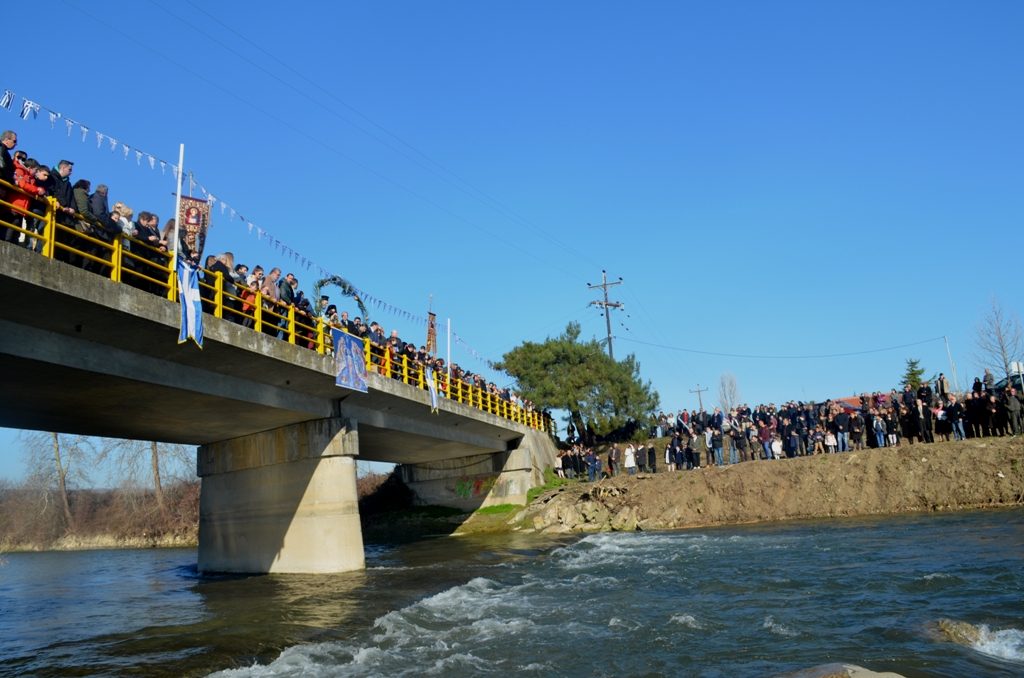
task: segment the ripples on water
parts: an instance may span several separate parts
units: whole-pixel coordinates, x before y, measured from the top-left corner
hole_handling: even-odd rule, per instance
[[[194,571],[194,552],[152,551],[12,555],[0,572],[0,673],[54,675],[138,673],[149,675],[202,675],[220,669],[218,677],[273,676],[570,675],[765,676],[838,661],[915,676],[1024,676],[1024,510],[808,523],[665,533],[603,534],[554,543],[515,537],[434,540],[400,547],[368,549],[368,571],[327,577],[286,576],[199,578]],[[930,628],[943,616],[982,625],[980,640],[971,648],[938,640]]]

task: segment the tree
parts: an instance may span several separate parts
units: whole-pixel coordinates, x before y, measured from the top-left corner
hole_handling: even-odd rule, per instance
[[[912,391],[916,391],[922,382],[922,378],[925,372],[924,368],[920,367],[920,360],[916,359],[907,359],[906,364],[906,369],[900,383],[904,386],[910,385]]]
[[[738,404],[739,394],[737,383],[734,375],[728,372],[721,375],[720,380],[719,392],[720,404],[723,412],[728,413]]]
[[[1009,377],[1011,373],[1011,363],[1022,359],[1022,331],[1018,316],[1006,313],[1001,307],[997,299],[993,298],[989,310],[976,328],[976,347],[975,360],[978,366]]]
[[[646,421],[658,407],[658,396],[649,383],[642,382],[639,373],[639,364],[632,354],[620,362],[607,357],[598,341],[579,342],[580,325],[572,321],[561,336],[540,343],[526,342],[506,353],[496,367],[514,376],[520,394],[542,409],[561,409],[569,412],[571,420],[583,437],[589,428],[599,435],[605,435],[629,422]]]
[[[59,501],[63,520],[60,530],[71,533],[75,531],[76,523],[70,495],[70,488],[78,482],[88,482],[88,471],[95,456],[95,448],[88,437],[44,432],[26,432],[18,435],[26,451],[28,466],[28,486],[37,488],[45,505],[49,503],[51,495],[56,494],[55,500]]]
[[[157,507],[161,514],[166,514],[166,499],[163,484],[164,470],[177,471],[171,475],[180,479],[186,475],[191,475],[194,461],[194,448],[182,445],[166,444],[159,444],[155,441],[147,441],[116,439],[100,439],[97,460],[98,465],[108,463],[111,467],[111,484],[133,489],[148,484],[152,486]],[[148,467],[144,462],[148,459]]]

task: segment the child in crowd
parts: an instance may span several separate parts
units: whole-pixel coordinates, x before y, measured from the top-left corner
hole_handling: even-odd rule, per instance
[[[876,438],[877,447],[882,448],[886,446],[886,424],[884,419],[880,416],[876,414],[873,421],[873,428]]]
[[[815,455],[824,453],[824,433],[821,427],[816,426],[810,437],[811,447],[811,454]]]
[[[828,431],[824,437],[824,441],[826,452],[831,454],[836,453],[837,447],[837,441],[835,436],[832,431]]]

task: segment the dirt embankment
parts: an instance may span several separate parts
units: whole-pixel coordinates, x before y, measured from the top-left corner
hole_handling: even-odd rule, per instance
[[[546,533],[607,530],[666,529],[811,518],[951,510],[1024,504],[1024,438],[992,438],[945,443],[906,445],[901,447],[771,461],[744,462],[739,465],[680,472],[621,476],[592,483],[572,484],[546,493],[512,519],[518,526]]]

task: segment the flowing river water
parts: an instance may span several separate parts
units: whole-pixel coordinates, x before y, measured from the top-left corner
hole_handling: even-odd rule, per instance
[[[553,540],[523,535],[435,539],[397,546],[368,546],[365,572],[326,576],[203,577],[196,573],[194,550],[143,550],[6,554],[0,567],[0,675],[291,676],[640,676],[770,676],[840,660],[909,676],[1024,676],[1024,509],[934,515],[805,522],[654,533],[609,533]],[[979,627],[979,639],[965,646],[941,639],[933,629],[940,617],[964,621]]]

